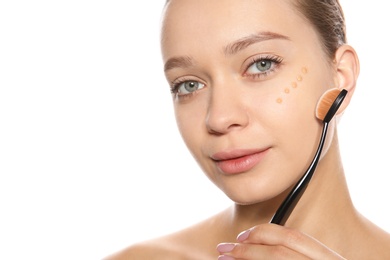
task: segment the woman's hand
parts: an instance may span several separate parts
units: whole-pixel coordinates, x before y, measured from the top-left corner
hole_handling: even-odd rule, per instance
[[[237,238],[238,243],[222,243],[217,246],[217,249],[220,253],[219,260],[231,260],[235,259],[246,260],[275,259],[332,259],[345,259],[333,251],[317,240],[295,229],[290,228],[274,224],[263,224],[254,227],[239,234]]]

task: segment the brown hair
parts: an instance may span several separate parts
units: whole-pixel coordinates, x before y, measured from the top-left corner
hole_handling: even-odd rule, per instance
[[[346,30],[344,14],[341,6],[338,0],[295,0],[295,4],[298,10],[314,27],[318,33],[326,54],[333,60],[335,53],[339,47],[347,42],[346,35]]]

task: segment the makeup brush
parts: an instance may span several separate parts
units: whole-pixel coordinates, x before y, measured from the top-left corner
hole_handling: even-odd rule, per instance
[[[311,179],[314,173],[322,151],[323,146],[325,141],[329,123],[336,113],[343,101],[348,91],[344,89],[343,90],[337,89],[330,89],[322,95],[317,105],[316,112],[316,116],[319,120],[323,121],[323,128],[318,148],[312,161],[309,167],[301,178],[283,202],[279,207],[275,214],[270,222],[275,224],[284,225],[305,190]]]

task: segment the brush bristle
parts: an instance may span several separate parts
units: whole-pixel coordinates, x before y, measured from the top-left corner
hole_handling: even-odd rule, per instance
[[[319,102],[318,102],[316,110],[316,117],[322,121],[324,120],[330,108],[339,94],[340,94],[341,90],[339,89],[334,88],[329,90],[322,95]]]

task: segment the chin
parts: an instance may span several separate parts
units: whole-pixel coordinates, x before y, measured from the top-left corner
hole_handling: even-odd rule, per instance
[[[271,196],[263,196],[266,194],[262,194],[258,192],[255,194],[248,193],[247,190],[243,190],[236,192],[230,191],[228,192],[224,191],[226,196],[230,198],[233,202],[239,205],[251,205],[261,203],[267,201],[273,197]]]
[[[279,204],[281,196],[284,198],[292,186],[287,182],[275,182],[272,185],[267,182],[257,182],[252,180],[252,182],[244,184],[232,183],[223,187],[218,187],[223,191],[227,197],[235,203],[239,205],[252,205],[261,203],[270,202],[276,199]],[[268,183],[267,185],[264,183]],[[260,184],[263,183],[263,185]]]

